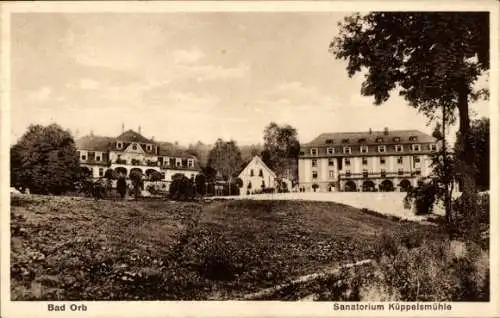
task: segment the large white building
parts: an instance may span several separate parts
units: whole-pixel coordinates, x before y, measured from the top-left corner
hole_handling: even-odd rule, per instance
[[[195,177],[201,171],[196,157],[186,153],[175,147],[170,143],[154,141],[153,139],[149,139],[132,130],[129,130],[124,132],[117,137],[107,137],[91,135],[85,136],[76,140],[76,146],[81,166],[89,168],[94,178],[103,177],[107,169],[111,169],[124,176],[129,176],[131,171],[137,170],[143,173],[146,177],[151,175],[155,171],[161,174],[162,180],[168,183],[172,180],[172,176],[179,173],[184,175],[189,178]]]
[[[383,131],[349,132],[337,133],[323,133],[309,143],[302,145],[298,163],[299,167],[299,187],[307,191],[335,191],[372,191],[376,189],[380,191],[405,190],[410,186],[416,186],[418,178],[429,175],[431,171],[431,159],[429,155],[437,149],[435,138],[417,130],[401,130],[389,131],[387,128]]]

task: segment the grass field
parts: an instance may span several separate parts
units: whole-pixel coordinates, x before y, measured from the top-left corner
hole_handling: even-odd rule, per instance
[[[122,201],[96,201],[92,199],[72,197],[31,196],[11,196],[11,300],[154,300],[181,300],[238,299],[244,295],[291,280],[299,276],[339,265],[373,257],[378,236],[385,232],[428,232],[433,236],[439,236],[434,227],[410,222],[399,222],[363,212],[355,208],[330,202],[282,201],[256,201],[252,200],[195,202],[175,202],[156,200]]]

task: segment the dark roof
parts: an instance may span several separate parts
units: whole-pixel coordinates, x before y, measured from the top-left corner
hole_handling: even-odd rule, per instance
[[[116,137],[116,140],[127,142],[147,143],[153,143],[155,142],[151,140],[146,138],[140,134],[132,130],[129,130]]]
[[[107,151],[113,147],[115,138],[100,136],[87,135],[89,136],[84,136],[80,138],[75,141],[76,148],[79,150],[100,151]]]
[[[381,131],[349,132],[323,133],[308,143],[301,145],[301,147],[340,146],[347,146],[375,144],[379,144],[383,145],[392,144],[424,143],[431,143],[436,142],[435,138],[418,130],[396,130],[392,131],[388,130],[389,131]],[[410,141],[411,136],[417,137],[417,141]],[[383,142],[378,142],[376,138],[382,138]],[[393,139],[399,137],[399,142]]]
[[[185,150],[169,142],[156,142],[156,146],[157,144],[159,148],[159,156],[184,157],[194,158],[196,157],[192,155]]]

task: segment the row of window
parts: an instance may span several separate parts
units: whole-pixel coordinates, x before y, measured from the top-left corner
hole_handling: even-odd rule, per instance
[[[382,169],[381,169],[380,173],[380,177],[385,178],[387,174],[386,170]],[[329,173],[329,177],[330,179],[335,178],[335,171],[330,169]],[[367,169],[363,169],[362,174],[364,178],[367,178],[369,174]],[[313,180],[318,178],[318,172],[316,171],[312,171],[312,176]],[[419,169],[414,169],[416,170],[412,173],[417,176],[421,175],[421,170]],[[404,170],[402,169],[398,169],[397,173],[399,174],[397,175],[404,175]],[[347,178],[351,176],[351,174],[350,170],[346,170],[345,174]]]
[[[415,152],[417,152],[421,151],[421,145],[419,144],[412,144],[411,146],[411,150]],[[380,153],[385,153],[387,148],[386,149],[386,145],[379,145],[376,150]],[[401,145],[394,145],[394,151],[397,152],[403,152],[403,146]],[[310,154],[314,156],[318,156],[318,148],[311,148],[310,150]],[[343,147],[343,153],[346,154],[351,154],[352,147]],[[333,147],[329,147],[326,152],[328,155],[332,155],[335,153],[335,149]],[[360,153],[368,153],[368,146],[360,146]],[[431,152],[436,150],[436,145],[434,144],[430,144],[430,148]]]
[[[118,141],[116,145],[117,147],[117,149],[123,149],[125,143]],[[149,144],[145,144],[147,152],[148,151],[152,151],[153,149],[153,145]],[[138,148],[138,144],[134,144],[136,143],[132,144],[132,148],[133,150],[137,150]]]
[[[259,169],[259,177],[263,177],[263,170],[261,169]],[[252,168],[250,171],[250,176],[253,177],[254,175],[254,171]]]
[[[82,161],[86,161],[86,160],[90,161],[101,162],[106,162],[109,160],[108,153],[96,152],[83,152],[77,151],[77,154]]]
[[[328,162],[328,166],[334,166],[334,163],[335,159],[329,157]],[[344,158],[344,164],[348,166],[349,166],[351,162],[351,158]],[[317,159],[312,159],[312,167],[317,167],[318,163]],[[419,164],[421,160],[419,156],[414,156],[414,162]],[[385,157],[381,157],[379,158],[380,164],[384,164],[386,163],[386,159]],[[362,164],[367,166],[368,162],[368,158],[363,157],[365,158],[362,158]],[[398,156],[397,161],[398,165],[403,163],[403,157],[399,157]]]
[[[380,143],[384,142],[384,138],[382,137],[377,137],[375,140],[375,142]],[[341,140],[341,143],[346,144],[347,144],[351,141],[350,140],[349,138],[345,138]],[[416,136],[410,136],[409,139],[409,141],[417,141],[418,137]],[[399,137],[395,137],[391,139],[394,142],[401,142],[401,138]],[[327,144],[333,144],[334,142],[334,140],[332,139],[328,139],[324,142]],[[358,143],[366,143],[366,138],[360,138],[359,140],[358,138]]]

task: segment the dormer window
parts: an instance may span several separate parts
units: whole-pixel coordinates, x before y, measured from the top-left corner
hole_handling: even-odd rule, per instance
[[[436,148],[436,144],[430,144],[429,146],[431,151],[436,151],[437,147]]]
[[[395,145],[395,151],[398,152],[403,152],[403,148],[402,145]]]
[[[386,149],[385,145],[381,145],[383,146],[378,146],[378,152],[383,153],[384,153]]]
[[[135,144],[133,144],[132,147],[133,150],[137,150],[137,145]]]
[[[351,152],[351,147],[344,147],[343,152],[347,154],[350,154]]]
[[[318,154],[318,149],[316,148],[311,148],[310,153],[312,154],[310,155],[317,156]]]
[[[328,139],[324,142],[327,144],[333,144],[334,140],[333,142],[333,139]]]
[[[414,152],[420,151],[421,147],[420,149],[420,144],[413,144],[412,147],[412,151],[416,151]]]
[[[334,153],[334,148],[327,148],[327,154],[329,155],[333,155]]]
[[[377,139],[376,137],[376,142],[379,143],[383,142],[383,138],[379,137]]]
[[[147,145],[146,147],[147,151],[151,151],[152,150],[152,146],[151,145]]]
[[[360,152],[363,153],[367,153],[368,151],[368,147],[366,146],[361,146],[360,148]]]
[[[409,139],[411,141],[416,141],[417,140],[417,136],[410,136]]]
[[[342,138],[342,143],[346,144],[349,143],[349,139],[345,138],[343,140]]]
[[[400,137],[394,137],[393,140],[395,142],[400,142]]]
[[[117,144],[117,148],[120,149],[124,148],[123,147],[123,143],[122,142],[118,142]]]
[[[358,143],[366,143],[366,139],[364,138],[362,138],[358,140]]]

